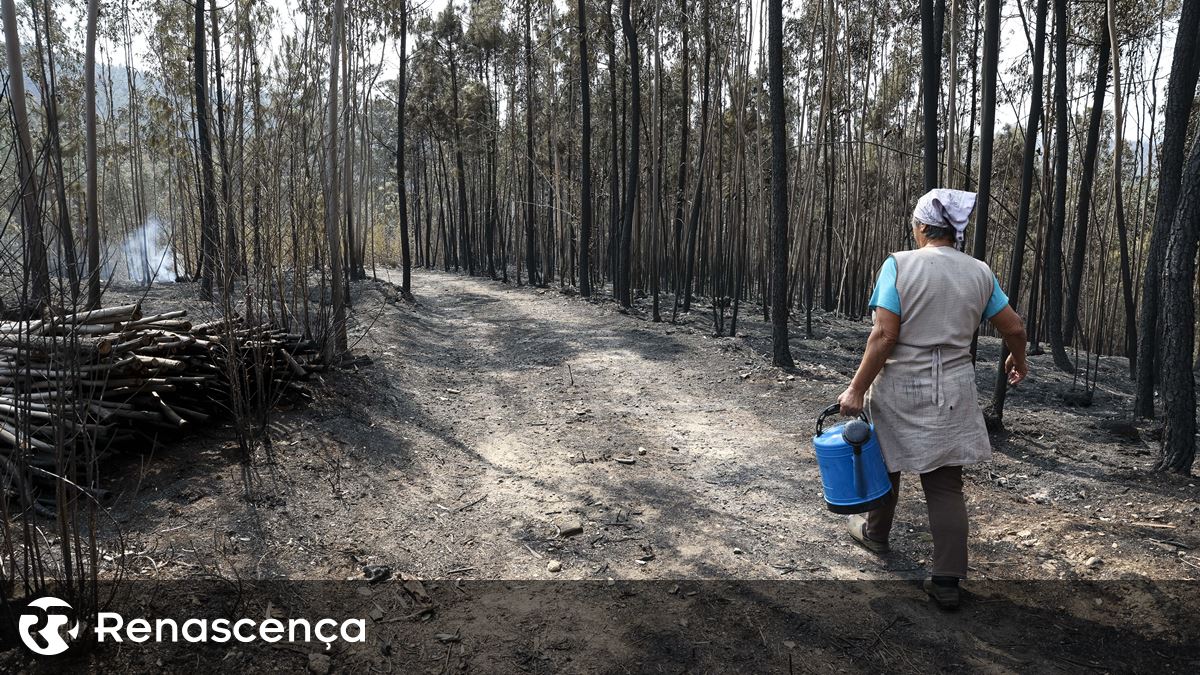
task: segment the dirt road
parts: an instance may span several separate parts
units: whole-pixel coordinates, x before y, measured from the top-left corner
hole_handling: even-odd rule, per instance
[[[450,543],[451,552],[416,567],[422,574],[443,575],[467,565],[480,578],[540,578],[549,559],[560,560],[567,578],[778,578],[781,569],[794,569],[796,574],[847,577],[874,573],[875,562],[841,541],[838,520],[822,512],[818,477],[806,447],[818,403],[830,399],[832,386],[797,388],[794,377],[780,377],[758,353],[738,342],[709,338],[702,331],[632,320],[606,305],[596,306],[552,291],[516,290],[457,276],[425,273],[418,278],[420,306],[393,346],[377,342],[387,331],[373,331],[362,347],[381,350],[389,381],[419,428],[410,430],[405,419],[371,421],[411,440],[412,457],[436,474],[431,491],[397,496],[417,510],[417,527],[436,530],[435,541]],[[581,528],[582,532],[565,538],[556,534]],[[474,535],[468,545],[459,533]]]
[[[737,338],[713,337],[706,307],[673,325],[550,289],[518,288],[452,274],[417,271],[415,304],[398,300],[394,285],[372,281],[357,283],[350,332],[356,354],[371,358],[356,369],[331,371],[312,386],[315,401],[273,413],[271,443],[245,465],[229,428],[217,428],[135,458],[110,472],[111,512],[125,539],[106,550],[106,563],[163,590],[139,598],[222,597],[189,586],[200,581],[232,592],[231,607],[247,607],[239,580],[362,580],[364,565],[385,565],[401,583],[317,586],[338,611],[373,616],[373,645],[335,655],[335,666],[503,672],[694,670],[780,672],[928,672],[930,666],[1015,672],[1049,660],[1065,672],[1200,666],[1195,646],[1195,582],[1200,566],[1195,479],[1147,475],[1154,447],[1141,431],[1104,426],[1129,408],[1120,359],[1101,359],[1101,385],[1090,408],[1063,407],[1072,382],[1035,356],[1032,379],[1009,397],[1008,432],[994,437],[995,461],[967,472],[968,507],[972,520],[970,601],[959,616],[939,613],[910,580],[923,578],[932,546],[916,480],[906,479],[890,556],[876,557],[849,543],[841,518],[825,511],[809,443],[815,416],[845,385],[861,354],[867,324],[817,315],[813,340],[792,339],[799,370],[791,376],[769,367],[769,326],[743,315]],[[296,609],[296,588],[251,610]],[[231,671],[259,662],[243,653],[217,657]],[[982,340],[981,362],[996,360],[996,341]],[[279,662],[282,668],[304,667],[301,650]],[[992,371],[983,365],[978,379],[985,390]]]
[[[163,552],[145,572],[172,575],[172,566],[227,566],[248,577],[348,578],[366,563],[384,564],[422,578],[553,579],[893,579],[922,577],[932,547],[916,480],[905,483],[891,556],[879,559],[848,542],[841,518],[825,512],[809,443],[816,413],[835,397],[856,367],[866,324],[818,317],[814,340],[792,340],[799,371],[789,376],[769,366],[767,325],[744,317],[737,338],[716,338],[702,309],[680,324],[657,323],[550,289],[518,288],[453,274],[417,271],[415,304],[394,301],[394,288],[376,281],[359,284],[351,333],[355,352],[373,360],[355,371],[330,373],[312,405],[275,414],[272,452],[244,473],[232,443],[206,434],[138,461],[139,480],[114,483],[117,516],[141,549]],[[1052,400],[1070,381],[1047,371],[1036,356],[1030,386],[1010,396],[1009,434],[997,436],[995,462],[967,471],[973,577],[1000,579],[1197,578],[1195,480],[1146,476],[1151,444],[1098,431],[1095,423],[1127,403],[1106,358],[1095,407],[1068,409]],[[989,359],[995,343],[985,339],[981,359]]]
[[[851,577],[879,572],[877,562],[842,541],[838,520],[822,511],[817,473],[806,448],[818,402],[829,398],[832,386],[798,388],[795,377],[779,376],[756,351],[739,342],[709,338],[702,330],[636,321],[604,304],[596,305],[549,290],[515,289],[455,275],[419,273],[417,307],[357,305],[360,325],[376,320],[355,349],[376,361],[337,386],[342,398],[309,410],[312,421],[301,447],[318,447],[314,469],[334,468],[338,476],[315,495],[289,497],[289,512],[303,508],[319,521],[339,530],[336,543],[354,548],[353,556],[320,560],[320,574],[352,575],[357,562],[382,562],[422,577],[457,576],[490,579],[583,578],[778,578],[782,569],[796,575]],[[558,574],[546,570],[551,559],[562,565]],[[279,539],[274,523],[263,531]]]

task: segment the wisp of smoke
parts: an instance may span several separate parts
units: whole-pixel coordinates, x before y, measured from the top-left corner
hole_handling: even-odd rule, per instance
[[[161,221],[155,216],[151,216],[145,223],[130,234],[122,244],[126,268],[132,282],[147,286],[153,283],[174,282],[176,278],[175,263],[172,250],[166,242],[168,238]]]

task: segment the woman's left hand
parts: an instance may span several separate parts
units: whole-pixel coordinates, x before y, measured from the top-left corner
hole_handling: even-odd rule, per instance
[[[857,416],[861,414],[864,408],[864,394],[850,385],[838,398],[838,402],[840,405],[840,414],[844,416]]]

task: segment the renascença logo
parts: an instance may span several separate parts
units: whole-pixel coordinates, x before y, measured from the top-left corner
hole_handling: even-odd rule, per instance
[[[259,621],[247,618],[232,620],[224,618],[208,619],[191,618],[180,622],[170,618],[151,621],[143,618],[127,620],[117,612],[98,612],[93,630],[97,642],[154,642],[225,643],[233,641],[247,643],[259,640],[272,643],[286,639],[290,642],[322,642],[328,650],[335,641],[366,642],[366,623],[364,619],[353,618],[342,621],[326,618],[313,622],[303,618],[291,618],[284,620],[269,618]],[[40,655],[52,656],[65,652],[69,645],[62,635],[61,629],[71,623],[66,633],[73,640],[79,637],[79,622],[71,622],[66,612],[50,613],[49,608],[60,608],[70,613],[73,609],[67,602],[53,597],[42,597],[30,603],[29,608],[37,608],[41,613],[27,609],[19,618],[18,627],[22,640],[30,650]]]
[[[27,608],[18,619],[18,627],[21,639],[30,650],[40,655],[51,656],[63,653],[69,648],[68,642],[63,638],[61,628],[70,625],[66,632],[73,641],[79,634],[79,622],[72,622],[66,613],[50,613],[50,608],[61,608],[68,612],[72,611],[71,605],[61,599],[47,596],[32,601],[27,607],[42,610],[41,613],[34,613]],[[42,622],[43,614],[46,624],[39,626]]]

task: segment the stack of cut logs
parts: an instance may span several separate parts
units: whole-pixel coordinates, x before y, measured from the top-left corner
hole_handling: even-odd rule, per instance
[[[252,325],[240,319],[216,321],[193,325],[180,310],[145,317],[137,304],[0,324],[0,473],[12,475],[19,463],[31,468],[34,476],[50,477],[71,450],[90,446],[101,452],[117,446],[141,445],[147,448],[158,432],[182,430],[229,412],[233,386],[262,403],[290,390],[304,390],[296,381],[321,368],[315,342],[267,325]]]

